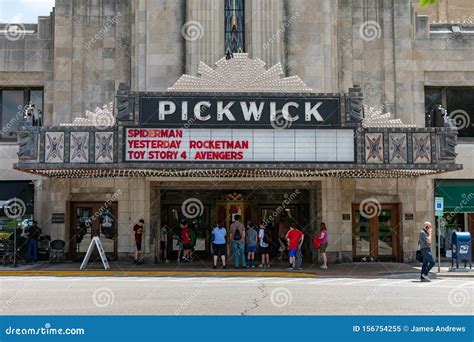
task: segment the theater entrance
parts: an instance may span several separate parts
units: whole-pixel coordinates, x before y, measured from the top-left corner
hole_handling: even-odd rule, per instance
[[[70,240],[69,247],[69,253],[73,260],[82,260],[87,252],[92,238],[96,236],[100,238],[108,259],[114,261],[117,257],[117,212],[118,204],[115,202],[104,204],[104,202],[71,202]],[[99,259],[98,251],[95,247],[90,260],[95,260]]]
[[[357,261],[401,261],[401,255],[399,245],[400,241],[399,236],[399,213],[397,204],[376,204],[374,201],[374,205],[367,211],[362,204],[352,204],[353,230],[353,259]]]
[[[172,232],[168,237],[168,253],[177,257],[180,246],[179,242],[181,229],[179,223],[182,219],[186,219],[188,223],[195,232],[196,237],[194,257],[208,260],[211,255],[211,231],[218,223],[222,222],[228,230],[237,215],[241,217],[241,221],[245,226],[256,225],[264,219],[276,244],[272,247],[272,254],[278,254],[278,232],[280,224],[288,225],[293,224],[303,228],[309,232],[310,213],[309,206],[309,191],[305,190],[295,191],[295,189],[282,190],[272,189],[262,189],[256,190],[221,190],[217,191],[191,190],[161,190],[161,203],[162,223],[170,227]]]

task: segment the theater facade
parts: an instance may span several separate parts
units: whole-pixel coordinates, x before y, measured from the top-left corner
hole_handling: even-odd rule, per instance
[[[129,1],[99,2],[99,6],[58,1],[54,12],[36,31],[50,44],[44,47],[53,62],[38,66],[36,83],[44,92],[42,123],[23,121],[17,125],[18,159],[12,167],[23,175],[29,174],[35,186],[35,217],[52,238],[66,240],[69,259],[82,259],[93,236],[100,236],[110,259],[127,259],[132,251],[131,228],[140,219],[145,219],[144,253],[150,263],[159,261],[160,235],[162,225],[176,227],[183,217],[197,228],[197,251],[202,259],[210,256],[210,229],[221,221],[228,227],[237,214],[246,222],[266,221],[277,239],[279,225],[297,224],[311,237],[323,221],[329,228],[329,257],[334,261],[413,261],[418,232],[424,220],[434,221],[435,184],[448,174],[465,175],[458,136],[460,131],[450,114],[436,105],[429,121],[419,98],[426,82],[436,78],[437,67],[414,60],[418,54],[435,48],[440,38],[430,31],[430,24],[416,14],[409,0],[395,0],[397,6],[385,9],[377,2],[365,2],[362,8],[331,1],[155,1]],[[410,56],[399,49],[400,37],[381,28],[387,19],[412,43]],[[381,20],[379,26],[384,38],[369,39],[359,27],[371,19]],[[411,73],[396,63],[406,59],[420,67]],[[170,236],[169,251],[177,250],[176,240]],[[308,238],[303,250],[314,257]],[[355,26],[357,32],[350,38],[344,35]],[[377,17],[384,12],[405,14]],[[469,36],[463,50],[471,51]],[[379,54],[389,44],[393,49]],[[305,30],[309,24],[316,32]]]

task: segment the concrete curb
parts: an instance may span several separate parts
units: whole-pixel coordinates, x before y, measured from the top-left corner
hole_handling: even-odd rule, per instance
[[[320,276],[317,274],[311,273],[275,271],[253,272],[241,271],[128,271],[106,270],[99,270],[57,271],[39,270],[35,271],[31,270],[27,270],[23,271],[0,271],[0,276],[45,276],[68,277],[93,276],[94,277],[106,276],[125,277],[133,277],[137,276],[144,277],[171,277],[207,276],[226,277],[230,276],[235,277],[283,277],[314,278]]]

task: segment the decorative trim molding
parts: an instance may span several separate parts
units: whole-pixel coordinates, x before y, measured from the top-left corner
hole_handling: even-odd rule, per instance
[[[362,127],[367,128],[416,128],[416,125],[412,124],[407,124],[403,123],[400,119],[392,119],[392,113],[383,113],[383,111],[379,109],[367,106],[364,106],[364,117],[362,121]]]
[[[65,127],[90,126],[94,126],[100,129],[104,129],[109,128],[115,125],[116,121],[114,114],[114,104],[115,103],[111,102],[101,107],[97,107],[94,111],[86,111],[85,118],[81,117],[76,117],[72,123],[61,123],[60,126]]]
[[[201,61],[198,68],[198,76],[194,76],[185,74],[180,77],[173,86],[168,88],[168,92],[247,92],[310,93],[314,90],[306,86],[299,76],[282,77],[284,73],[281,63],[278,63],[270,68],[265,70],[265,62],[257,58],[253,59],[249,58],[247,53],[234,53],[233,58],[229,59],[223,58],[217,61],[215,70]]]

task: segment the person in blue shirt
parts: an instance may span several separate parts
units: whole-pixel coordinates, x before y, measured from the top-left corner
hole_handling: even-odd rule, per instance
[[[213,228],[211,235],[211,239],[212,243],[214,258],[214,264],[213,268],[216,269],[217,265],[218,257],[220,256],[224,270],[226,267],[226,236],[227,232],[223,224],[221,222],[217,227]]]
[[[254,262],[256,249],[257,248],[258,238],[258,234],[256,230],[254,229],[253,225],[250,224],[245,235],[246,235],[247,251],[247,268],[255,268]]]

